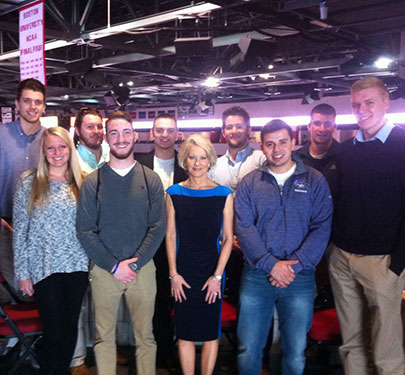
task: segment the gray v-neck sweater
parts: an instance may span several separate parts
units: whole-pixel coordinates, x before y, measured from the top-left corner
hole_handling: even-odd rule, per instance
[[[164,236],[166,227],[166,219],[164,203],[164,194],[162,184],[157,174],[148,168],[144,167],[145,175],[140,164],[136,163],[133,169],[126,176],[120,176],[107,164],[87,177],[82,186],[79,203],[77,221],[78,238],[91,260],[100,267],[110,272],[117,262],[136,256],[138,257],[138,267],[140,268],[152,259]],[[98,196],[96,200],[97,183],[98,185]]]

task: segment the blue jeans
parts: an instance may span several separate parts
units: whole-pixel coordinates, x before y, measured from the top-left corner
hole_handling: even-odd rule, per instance
[[[265,273],[254,269],[246,264],[242,275],[238,326],[239,352],[238,357],[239,375],[260,375],[262,363],[263,350],[265,346],[275,307],[276,307],[279,315],[282,357],[282,375],[302,375],[305,367],[305,352],[307,341],[307,334],[311,327],[313,314],[313,306],[315,294],[314,271],[301,271],[287,288],[278,288],[271,285]]]

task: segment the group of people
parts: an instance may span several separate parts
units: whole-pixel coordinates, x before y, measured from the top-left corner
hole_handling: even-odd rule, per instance
[[[63,127],[41,128],[39,119],[45,108],[45,88],[35,79],[22,80],[18,88],[16,104],[21,116],[18,121],[0,126],[0,212],[3,219],[13,223],[14,275],[10,266],[11,252],[7,235],[2,227],[0,266],[6,277],[18,280],[18,287],[24,293],[35,298],[44,327],[44,336],[39,349],[41,374],[84,374],[83,338],[77,338],[79,316],[89,280],[96,324],[95,351],[98,375],[116,374],[116,329],[118,306],[123,295],[130,314],[135,338],[137,374],[155,374],[156,366],[170,368],[174,350],[171,312],[174,307],[174,334],[177,338],[180,362],[183,375],[195,374],[196,342],[202,342],[201,374],[208,375],[214,372],[221,329],[221,306],[225,285],[225,269],[232,252],[242,251],[245,260],[241,275],[238,314],[238,371],[240,375],[260,374],[263,354],[275,309],[279,314],[283,375],[303,375],[305,364],[306,335],[311,327],[316,290],[315,273],[323,269],[332,286],[342,334],[341,358],[346,375],[403,375],[405,371],[401,313],[401,299],[405,275],[405,130],[390,123],[385,116],[389,103],[388,91],[381,80],[371,77],[354,82],[351,91],[352,108],[359,126],[357,136],[341,144],[334,140],[336,112],[328,103],[313,107],[309,126],[310,141],[296,152],[292,129],[282,120],[272,120],[261,129],[261,150],[254,150],[249,144],[251,130],[249,114],[242,107],[231,107],[222,114],[222,133],[228,145],[225,155],[217,158],[214,147],[207,138],[196,134],[189,137],[175,150],[178,133],[176,118],[168,114],[156,116],[151,131],[155,148],[147,154],[134,153],[135,137],[130,116],[120,110],[108,115],[104,130],[100,113],[94,109],[80,109],[75,122],[75,143]]]

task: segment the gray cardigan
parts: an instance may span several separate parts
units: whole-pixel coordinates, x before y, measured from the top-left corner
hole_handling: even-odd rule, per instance
[[[18,185],[14,198],[13,223],[14,224],[13,243],[15,275],[18,280],[32,279],[34,284],[55,273],[68,273],[81,271],[88,272],[88,258],[76,235],[76,217],[77,203],[68,183],[51,181],[48,195],[49,201],[45,201],[42,208],[36,206],[33,211],[33,217],[29,216],[28,208],[34,173],[28,175],[24,174]]]
[[[164,203],[164,194],[162,184],[158,175],[148,168],[144,166],[144,173],[140,164],[136,163],[133,169],[123,177],[114,172],[108,164],[90,174],[84,181],[80,194],[77,221],[78,237],[90,259],[100,267],[110,272],[117,262],[136,256],[138,260],[138,267],[140,268],[152,259],[164,236],[166,227],[166,219]]]

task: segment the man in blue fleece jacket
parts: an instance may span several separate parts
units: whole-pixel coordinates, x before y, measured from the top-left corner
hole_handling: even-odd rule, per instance
[[[292,154],[294,143],[291,128],[281,120],[274,120],[263,127],[261,133],[262,149],[268,161],[260,168],[247,175],[239,185],[235,199],[235,231],[246,260],[242,276],[238,327],[239,349],[238,362],[240,375],[260,375],[263,350],[266,342],[275,306],[279,314],[282,356],[282,375],[303,375],[305,364],[306,335],[312,325],[313,305],[315,293],[314,271],[324,252],[329,240],[333,206],[328,183],[321,173],[312,168],[305,166],[300,159]]]

